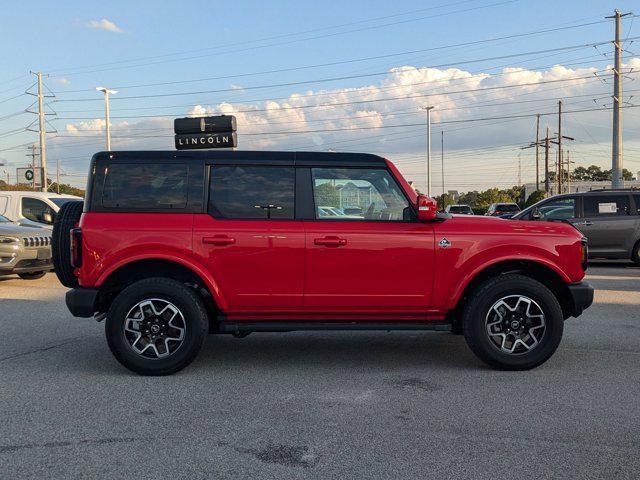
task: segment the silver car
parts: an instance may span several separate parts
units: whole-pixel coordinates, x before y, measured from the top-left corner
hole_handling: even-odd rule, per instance
[[[53,269],[51,249],[51,231],[45,228],[33,227],[24,227],[10,221],[5,216],[0,216],[0,275],[16,274],[25,279],[35,279],[40,278]]]

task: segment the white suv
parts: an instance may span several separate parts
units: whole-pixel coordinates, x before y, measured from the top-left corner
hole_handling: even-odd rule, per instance
[[[12,221],[24,226],[35,226],[52,228],[54,215],[58,212],[61,206],[65,203],[72,200],[82,200],[82,198],[70,195],[63,195],[50,192],[16,191],[0,191],[0,214]]]

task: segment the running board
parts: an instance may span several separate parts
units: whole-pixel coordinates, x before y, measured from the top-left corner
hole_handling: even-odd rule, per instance
[[[451,331],[451,324],[447,322],[427,321],[256,321],[223,321],[218,323],[216,331],[220,333],[261,332],[285,332],[306,330],[307,331],[356,330],[376,330],[380,331],[409,330]]]

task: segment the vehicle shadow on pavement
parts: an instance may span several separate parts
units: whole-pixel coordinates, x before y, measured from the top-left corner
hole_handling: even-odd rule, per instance
[[[219,367],[259,369],[268,370],[289,368],[293,365],[322,370],[331,368],[356,369],[368,368],[383,370],[404,367],[421,367],[435,365],[453,368],[474,369],[482,364],[472,355],[462,336],[441,333],[425,332],[292,332],[288,333],[256,333],[242,340],[228,335],[209,336],[196,362],[198,368],[209,368],[209,364]]]
[[[270,375],[280,371],[296,371],[321,374],[337,369],[343,372],[350,369],[361,373],[365,367],[369,371],[387,371],[401,369],[439,368],[473,370],[488,368],[473,356],[462,336],[429,332],[393,334],[378,333],[377,338],[370,332],[351,332],[346,336],[341,332],[293,332],[289,333],[256,333],[247,338],[241,339],[226,335],[209,335],[194,363],[176,375],[198,375],[209,374],[234,376],[238,374]],[[58,374],[71,374],[80,372],[84,375],[136,375],[118,364],[109,351],[103,335],[86,336],[81,343],[61,343],[61,351],[53,354],[54,358],[36,360],[41,370],[53,369]]]

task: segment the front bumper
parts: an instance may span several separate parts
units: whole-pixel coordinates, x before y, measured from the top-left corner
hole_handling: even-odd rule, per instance
[[[76,288],[68,291],[65,297],[66,305],[73,316],[78,317],[92,317],[96,311],[98,291],[97,289],[89,288]]]
[[[40,248],[27,248],[20,244],[4,244],[0,246],[0,275],[6,275],[16,273],[30,273],[53,270],[53,265],[51,257],[51,250],[50,246],[44,246]]]
[[[593,303],[594,295],[594,289],[588,282],[579,282],[581,283],[572,284],[568,286],[570,294],[570,316],[577,317],[587,308]]]

